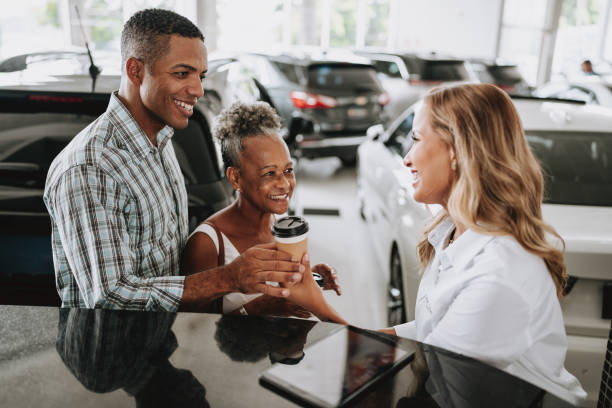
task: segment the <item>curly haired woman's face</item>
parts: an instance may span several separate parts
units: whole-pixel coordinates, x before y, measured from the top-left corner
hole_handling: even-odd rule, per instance
[[[243,139],[243,150],[240,155],[240,182],[241,196],[263,212],[281,214],[287,212],[289,207],[289,202],[295,186],[295,179],[293,165],[287,146],[280,136],[256,136]]]
[[[454,158],[454,154],[450,148],[431,127],[431,115],[428,107],[424,106],[416,113],[413,128],[413,144],[404,159],[404,165],[410,168],[413,177],[414,197],[416,201],[428,204],[438,204],[446,206],[451,190],[454,176],[451,167],[451,162]]]

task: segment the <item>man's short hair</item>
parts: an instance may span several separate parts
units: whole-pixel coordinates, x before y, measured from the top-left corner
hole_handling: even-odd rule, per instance
[[[167,53],[170,35],[175,34],[188,38],[198,38],[204,41],[204,37],[201,31],[188,19],[174,12],[166,10],[152,8],[154,9],[147,9],[136,12],[125,24],[122,31],[121,40],[121,46],[122,66],[131,57],[139,58],[148,68],[152,67],[155,61]]]

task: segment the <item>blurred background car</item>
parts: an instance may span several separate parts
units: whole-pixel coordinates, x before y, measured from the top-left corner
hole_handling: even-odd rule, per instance
[[[84,128],[106,110],[111,92],[119,88],[119,76],[101,76],[94,92],[90,92],[92,80],[87,74],[55,76],[47,81],[29,81],[27,75],[22,76],[20,82],[0,87],[0,256],[3,260],[0,276],[0,302],[6,304],[38,304],[49,305],[60,304],[55,285],[50,236],[50,220],[42,198],[47,171],[54,157]],[[174,149],[183,174],[188,195],[189,225],[191,231],[201,221],[231,202],[232,190],[224,175],[218,147],[211,137],[210,127],[213,119],[224,105],[219,98],[219,86],[213,78],[210,83],[218,90],[212,90],[199,99],[187,128],[176,131],[172,140]]]
[[[318,51],[314,53],[302,50],[275,53],[246,53],[236,55],[232,58],[220,58],[227,63],[219,63],[215,56],[211,56],[211,64],[215,71],[228,71],[229,82],[234,82],[236,77],[254,78],[260,92],[265,95],[280,114],[286,131],[285,137],[290,147],[298,156],[310,158],[317,157],[338,156],[345,165],[354,165],[357,146],[364,140],[367,128],[373,124],[381,123],[385,114],[384,109],[389,99],[376,75],[374,68],[367,60],[345,52],[341,54]],[[295,132],[290,131],[293,118],[300,118],[313,125],[311,131]],[[296,135],[298,140],[292,140]]]
[[[612,274],[609,266],[612,262],[612,134],[612,110],[586,105],[581,102],[564,102],[517,96],[513,100],[521,118],[530,147],[543,166],[546,182],[546,195],[543,207],[543,218],[555,228],[565,241],[565,259],[570,280],[564,298],[561,302],[568,339],[567,369],[577,377],[589,395],[591,405],[596,400],[612,315],[609,305],[612,300]],[[388,325],[394,325],[413,319],[419,279],[420,264],[416,254],[416,245],[424,224],[431,214],[424,205],[413,200],[412,174],[401,162],[412,143],[409,134],[419,102],[407,110],[387,128],[377,126],[370,129],[368,139],[358,150],[358,184],[362,213],[370,229],[379,262],[389,275],[388,298]],[[439,207],[434,206],[431,210],[434,214]]]
[[[521,95],[528,96],[532,94],[532,89],[524,78],[520,71],[518,66],[514,64],[506,64],[488,60],[480,59],[469,59],[467,63],[469,69],[477,80],[482,83],[489,83],[494,84],[510,94],[515,95]]]
[[[383,51],[358,49],[355,53],[370,59],[379,74],[382,83],[390,98],[389,113],[391,119],[395,118],[433,87],[443,85],[449,85],[467,82],[478,82],[467,68],[465,60],[441,55],[435,53],[425,54],[417,54],[406,52]]]
[[[604,77],[595,75],[589,76],[578,77],[563,81],[550,82],[539,87],[534,90],[534,95],[540,97],[549,97],[578,100],[590,104],[596,104],[612,108],[612,77]]]

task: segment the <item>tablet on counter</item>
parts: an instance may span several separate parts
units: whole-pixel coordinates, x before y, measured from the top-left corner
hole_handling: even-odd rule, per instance
[[[276,363],[262,373],[259,380],[261,385],[300,405],[320,407],[341,407],[353,401],[383,379],[396,372],[412,360],[413,353],[402,348],[393,337],[348,326],[341,329],[307,347],[304,351],[304,357],[298,364],[292,365]]]

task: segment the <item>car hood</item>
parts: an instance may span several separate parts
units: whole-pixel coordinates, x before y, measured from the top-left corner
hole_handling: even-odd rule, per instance
[[[545,204],[543,207],[543,216],[546,222],[552,225],[565,241],[567,251],[570,252],[612,254],[612,207],[577,206],[573,205],[567,205]]]

